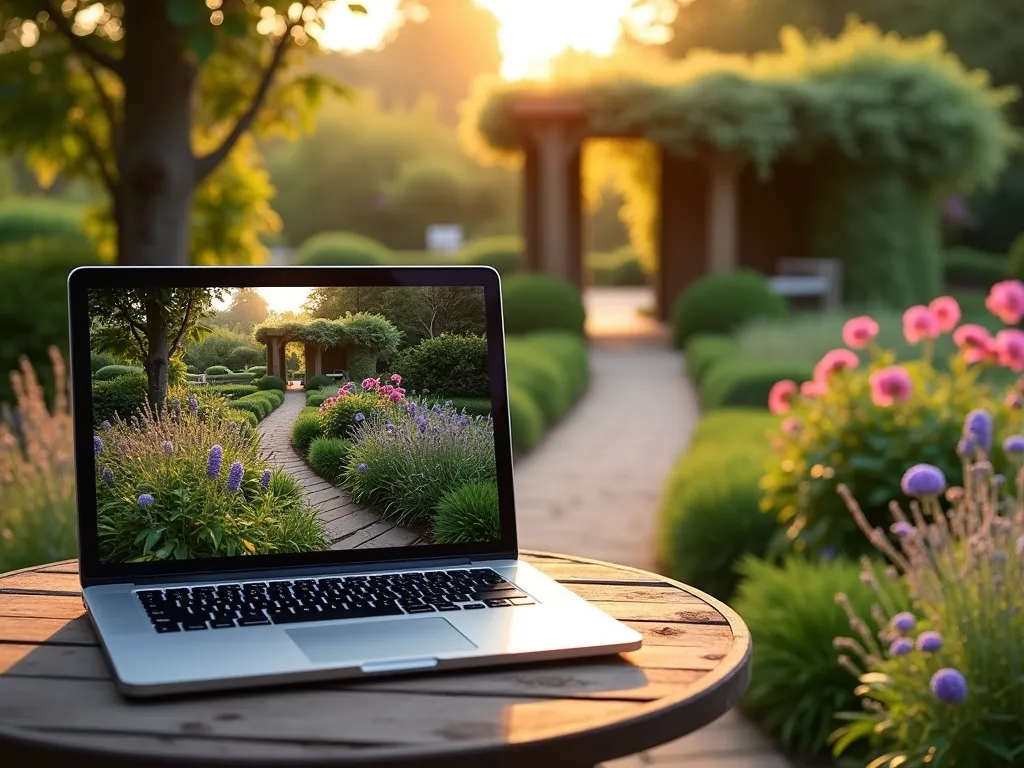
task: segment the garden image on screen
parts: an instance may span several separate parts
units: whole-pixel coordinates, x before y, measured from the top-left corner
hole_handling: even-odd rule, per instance
[[[439,287],[107,288],[89,290],[94,465],[99,549],[103,562],[140,562],[439,544],[484,543],[500,539],[495,455],[483,288]]]

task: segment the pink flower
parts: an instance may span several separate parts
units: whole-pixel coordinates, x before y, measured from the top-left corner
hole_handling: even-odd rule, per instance
[[[957,301],[953,298],[949,296],[943,296],[933,300],[928,306],[929,309],[938,322],[940,332],[945,333],[949,333],[955,328],[961,317],[961,310]]]
[[[814,369],[814,380],[821,383],[826,383],[834,374],[846,369],[854,369],[858,366],[860,361],[856,354],[849,350],[840,348],[832,350],[825,354]]]
[[[786,379],[776,382],[772,387],[769,393],[768,400],[768,405],[769,409],[773,414],[780,415],[789,411],[792,405],[792,401],[797,392],[797,386],[794,381]]]
[[[379,388],[380,383],[377,379],[373,378],[367,378],[363,380],[361,387],[364,391],[368,391]]]
[[[844,325],[842,331],[843,342],[849,347],[855,349],[861,349],[867,346],[879,333],[879,324],[872,318],[866,315],[850,319]]]
[[[953,335],[954,342],[960,349],[966,362],[970,364],[979,362],[987,358],[992,350],[993,340],[988,330],[981,326],[973,324],[965,324],[956,329]]]
[[[999,364],[1004,366],[1015,372],[1024,371],[1024,332],[1016,329],[1006,329],[997,333],[994,342]]]
[[[379,390],[383,395],[388,396],[395,390],[394,386],[389,384],[382,387]]]
[[[1010,324],[1017,324],[1024,315],[1024,283],[1018,280],[1006,280],[993,285],[986,300],[986,308],[993,314],[1005,323]]]
[[[890,366],[878,370],[872,373],[869,378],[872,399],[875,404],[882,407],[887,407],[899,402],[907,401],[913,390],[913,384],[909,373],[902,366]]]
[[[932,339],[937,338],[940,332],[940,324],[938,319],[929,308],[922,305],[915,305],[906,310],[903,316],[903,329],[905,337],[910,344],[915,345],[926,339]]]
[[[403,394],[397,390],[393,390],[388,396],[392,402],[400,402],[403,398]]]
[[[392,382],[396,385],[400,385],[402,381],[402,377],[398,374],[394,374],[390,377]]]
[[[798,436],[802,429],[802,423],[800,419],[791,417],[786,419],[781,423],[780,428],[781,432],[786,436],[792,438]]]
[[[827,383],[820,381],[813,380],[803,382],[800,386],[800,393],[805,397],[812,398],[816,398],[827,394],[828,390]]]

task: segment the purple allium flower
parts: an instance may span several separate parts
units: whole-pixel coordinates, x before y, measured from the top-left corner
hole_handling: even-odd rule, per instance
[[[901,538],[904,538],[911,535],[916,532],[916,528],[908,522],[903,521],[899,521],[890,526],[890,531],[897,536]]]
[[[364,473],[368,470],[368,466],[364,463],[360,463],[357,467],[357,472],[361,473],[360,474]]]
[[[891,642],[889,650],[890,656],[897,657],[907,655],[912,652],[914,647],[912,642],[908,639],[904,637],[898,637]]]
[[[162,449],[165,454],[169,455],[174,452],[174,448],[173,443],[169,440],[165,440],[162,444]]]
[[[982,409],[977,409],[972,411],[966,416],[964,424],[964,435],[973,436],[979,448],[987,454],[991,450],[993,437],[993,426],[991,414]]]
[[[260,481],[261,486],[265,489],[269,487],[272,475],[271,471],[268,469],[264,470],[261,476]]]
[[[360,412],[355,414],[354,418],[355,422],[360,423],[364,421],[366,417],[365,416],[362,412]]]
[[[207,474],[209,478],[214,479],[219,476],[222,467],[223,457],[223,449],[219,444],[213,446],[209,452],[207,467]]]
[[[971,459],[975,457],[978,447],[976,439],[971,435],[966,435],[957,443],[957,455],[964,459]]]
[[[912,631],[916,626],[916,619],[912,613],[908,612],[901,612],[892,617],[890,624],[892,628],[900,632],[905,633]]]
[[[226,486],[228,493],[234,494],[238,491],[242,482],[244,474],[244,469],[243,465],[239,460],[232,463],[229,472]]]
[[[102,451],[103,447],[103,440],[97,435],[93,435],[93,444],[94,456],[99,456]]]
[[[924,631],[918,637],[916,643],[918,650],[928,653],[934,653],[940,650],[943,645],[943,638],[937,631]]]
[[[139,496],[137,500],[138,504],[142,506],[147,507],[153,504],[154,500],[153,496],[147,493],[144,493]]]
[[[949,704],[959,704],[964,702],[968,695],[968,687],[964,675],[959,671],[953,668],[943,668],[934,673],[930,682],[930,688],[932,692],[939,701]]]
[[[946,481],[941,469],[929,464],[917,464],[908,469],[904,474],[901,481],[901,488],[906,495],[920,498],[937,496],[946,489]]]
[[[198,414],[199,410],[199,403],[196,397],[190,395],[188,398],[188,406],[190,411],[194,414]]]
[[[105,432],[109,432],[111,430],[112,426],[110,421],[108,420],[104,420],[101,425],[101,426]]]
[[[101,478],[105,484],[112,487],[114,483],[113,473],[111,467],[105,467],[101,473]]]
[[[1024,436],[1018,435],[1011,435],[1004,440],[1002,446],[1005,453],[1010,454],[1024,454]]]

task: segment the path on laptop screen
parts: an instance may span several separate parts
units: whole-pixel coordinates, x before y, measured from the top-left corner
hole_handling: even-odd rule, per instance
[[[90,290],[90,336],[94,361],[92,390],[98,531],[101,557],[106,562],[151,561],[428,544],[486,543],[500,537],[483,291],[469,286],[400,288],[98,289]],[[259,324],[228,324],[235,307],[255,303],[270,306]]]

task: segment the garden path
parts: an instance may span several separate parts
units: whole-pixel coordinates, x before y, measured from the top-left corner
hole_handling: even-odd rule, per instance
[[[687,446],[699,416],[697,396],[684,371],[681,355],[670,346],[663,332],[643,328],[645,320],[619,329],[613,321],[590,325],[591,382],[587,393],[568,417],[548,434],[538,449],[515,463],[515,484],[519,540],[522,547],[579,554],[657,571],[655,538],[659,504],[666,477]],[[653,750],[606,764],[606,768],[638,768],[642,766],[705,768],[790,768],[790,764],[760,731],[735,710],[701,730]]]
[[[288,390],[282,405],[260,423],[258,429],[262,454],[271,464],[284,470],[302,486],[309,502],[316,510],[331,543],[331,550],[344,550],[358,548],[378,548],[409,545],[417,542],[422,535],[381,519],[378,514],[356,503],[340,488],[314,473],[290,444],[292,426],[305,405],[305,392]]]

